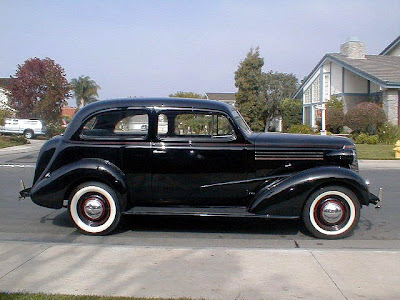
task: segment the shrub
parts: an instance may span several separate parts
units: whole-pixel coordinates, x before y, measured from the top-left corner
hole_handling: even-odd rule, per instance
[[[341,132],[344,125],[344,115],[343,110],[342,108],[338,108],[334,106],[328,106],[326,110],[326,128],[330,131],[334,133],[339,133]]]
[[[291,100],[293,99],[285,99],[281,101],[281,113],[284,130],[286,130],[295,124],[301,124],[302,122],[302,108],[303,110],[302,101],[298,99]]]
[[[353,108],[348,111],[345,117],[345,124],[357,133],[375,134],[378,127],[382,125],[386,120],[386,116],[383,109],[376,104],[368,102],[362,102]]]
[[[11,112],[7,110],[1,109],[0,110],[0,126],[4,126],[4,123],[5,119],[11,116]]]
[[[57,124],[51,123],[46,125],[47,129],[47,131],[46,135],[50,137],[52,137],[64,133],[65,129],[66,128],[63,128],[61,124]]]
[[[370,135],[363,133],[362,133],[356,137],[355,138],[355,142],[358,144],[378,144],[379,140],[379,139],[378,135]]]
[[[396,143],[396,141],[400,139],[400,127],[396,125],[394,125],[388,122],[386,122],[386,123],[379,127],[378,130],[379,142],[383,144],[387,144],[391,145]]]
[[[314,134],[314,131],[311,126],[303,124],[295,124],[290,127],[288,131],[289,133],[293,133],[310,134]]]
[[[330,100],[326,103],[326,107],[329,108],[334,108],[341,109],[343,112],[343,102],[336,97],[337,96],[332,96]]]

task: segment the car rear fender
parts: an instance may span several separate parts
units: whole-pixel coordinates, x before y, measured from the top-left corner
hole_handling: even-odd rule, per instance
[[[117,193],[120,203],[121,209],[126,208],[127,196],[127,185],[125,176],[119,168],[107,160],[86,158],[64,166],[50,173],[45,174],[31,189],[30,194],[32,201],[39,205],[52,208],[62,208],[64,199],[69,199],[73,191],[79,184],[90,181],[98,181],[107,184]]]
[[[346,168],[331,166],[316,167],[288,176],[269,181],[260,186],[248,208],[249,212],[259,214],[265,214],[281,216],[300,216],[304,204],[308,197],[317,189],[329,185],[340,186],[347,187],[355,193],[361,204],[368,205],[370,202],[370,196],[367,185],[364,179],[355,172]]]

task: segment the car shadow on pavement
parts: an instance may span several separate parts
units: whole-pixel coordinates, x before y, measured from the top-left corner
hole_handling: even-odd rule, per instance
[[[218,217],[177,216],[123,216],[123,219],[115,234],[130,231],[142,232],[146,231],[169,232],[218,233],[262,234],[273,235],[297,235],[302,226],[302,222],[297,220],[270,220],[250,218]]]
[[[121,218],[120,226],[109,235],[114,236],[131,231],[132,232],[171,232],[194,233],[206,233],[255,234],[259,234],[275,236],[279,235],[284,236],[291,236],[300,234],[309,235],[303,224],[300,220],[280,220],[249,218],[221,217],[174,216],[138,216],[126,215]],[[53,218],[52,223],[56,226],[71,228],[75,227],[66,209]]]
[[[54,217],[52,221],[53,225],[59,226],[62,227],[66,227],[71,228],[75,227],[75,226],[69,215],[69,214],[68,210],[63,210],[63,211]]]

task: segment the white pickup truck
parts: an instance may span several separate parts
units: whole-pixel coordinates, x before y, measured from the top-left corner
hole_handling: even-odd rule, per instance
[[[31,139],[38,135],[45,135],[46,131],[46,127],[42,121],[37,119],[22,119],[6,118],[3,126],[0,125],[0,133],[13,134],[23,134],[27,139]]]

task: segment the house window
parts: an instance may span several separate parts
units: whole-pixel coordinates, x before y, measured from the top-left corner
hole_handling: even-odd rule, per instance
[[[304,96],[304,103],[307,104],[311,103],[311,89],[309,88],[305,91]]]
[[[311,125],[309,126],[313,125],[311,123],[311,108],[309,105],[308,107],[304,107],[304,124]]]
[[[318,78],[313,82],[312,87],[312,101],[313,103],[320,102],[320,79]]]
[[[330,100],[330,74],[324,74],[324,102],[326,102]]]

